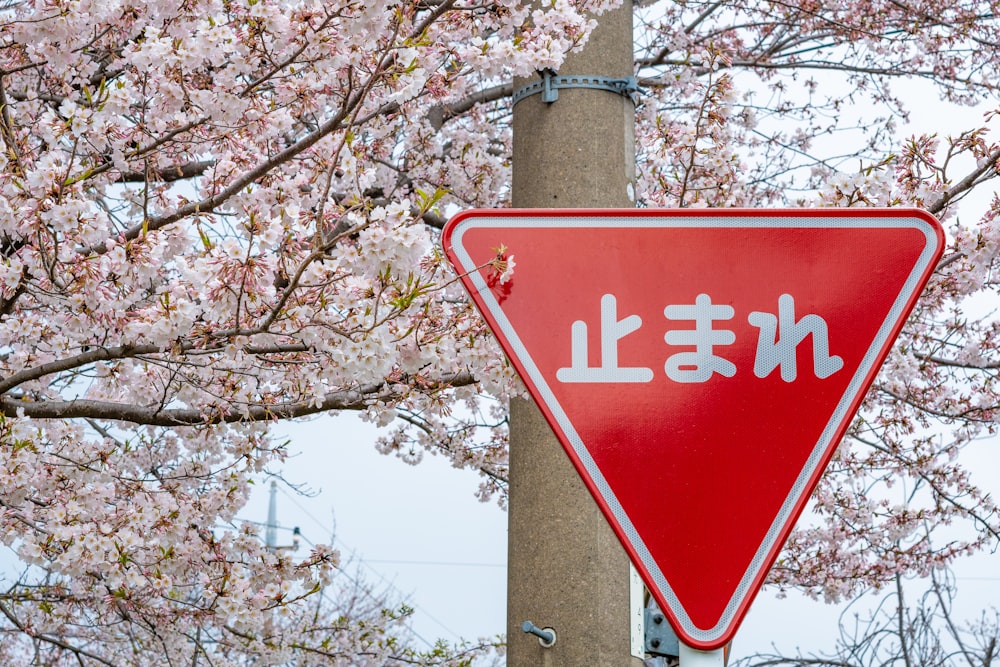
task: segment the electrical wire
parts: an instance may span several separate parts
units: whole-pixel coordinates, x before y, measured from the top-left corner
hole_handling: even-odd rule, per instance
[[[349,562],[355,562],[364,567],[385,586],[405,599],[407,595],[372,564],[409,564],[478,567],[506,567],[502,564],[480,563],[449,563],[437,561],[401,561],[364,559],[356,549],[344,542],[342,538],[334,534],[333,539],[334,544],[347,554]],[[419,611],[424,616],[457,640],[463,640],[461,636],[421,606],[407,603],[415,612]],[[328,528],[283,487],[279,486],[280,491],[302,514],[313,522],[320,528]],[[374,600],[378,600],[371,591],[367,590],[362,584],[342,568],[338,571]],[[434,644],[415,631],[411,625],[408,630],[429,648],[433,648]],[[317,545],[307,537],[300,527],[299,537],[311,547]],[[267,526],[268,523],[246,519],[237,519],[254,525]],[[277,526],[278,530],[292,531],[295,529]]]

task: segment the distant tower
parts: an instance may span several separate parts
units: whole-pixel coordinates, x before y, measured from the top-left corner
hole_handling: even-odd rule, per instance
[[[293,530],[293,540],[291,545],[279,546],[278,543],[277,533],[279,526],[277,518],[277,483],[272,480],[270,487],[270,491],[268,515],[265,527],[265,545],[268,551],[272,551],[287,550],[296,551],[299,545],[300,529],[296,526]]]
[[[272,480],[270,487],[269,507],[265,535],[265,544],[268,550],[273,551],[277,549],[277,530],[278,526],[277,519],[277,483]]]

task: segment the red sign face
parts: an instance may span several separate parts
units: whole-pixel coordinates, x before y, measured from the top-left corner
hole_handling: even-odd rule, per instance
[[[925,212],[904,209],[702,210],[534,210],[466,211],[450,221],[443,234],[444,250],[679,636],[689,646],[712,650],[730,641],[944,249],[940,224]],[[501,283],[494,260],[500,247],[516,266]]]

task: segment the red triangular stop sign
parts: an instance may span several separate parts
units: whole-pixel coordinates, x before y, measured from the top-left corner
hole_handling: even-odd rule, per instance
[[[731,639],[943,251],[943,233],[937,220],[922,211],[898,209],[706,210],[535,210],[468,211],[451,219],[442,240],[447,255],[681,639],[694,648],[714,649]],[[501,282],[498,252],[515,263],[513,275]]]

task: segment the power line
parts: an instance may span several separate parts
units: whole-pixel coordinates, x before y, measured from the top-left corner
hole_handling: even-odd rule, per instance
[[[406,565],[458,567],[506,568],[508,566],[504,563],[461,562],[451,561],[409,560],[378,559],[368,558],[363,558],[365,562],[371,564],[383,564]],[[244,519],[240,519],[240,521],[263,527],[268,527],[269,523],[259,521]],[[295,532],[295,528],[276,525],[272,527],[279,531]]]
[[[367,563],[389,564],[431,566],[466,567],[497,568],[506,568],[506,564],[502,563],[453,562],[445,561],[396,560],[371,559],[367,559]]]
[[[356,549],[346,543],[338,535],[333,534],[333,542],[338,545],[348,554],[350,562],[356,562],[367,569],[385,586],[406,600],[407,595],[401,590],[381,572],[370,564],[374,562],[392,565],[393,561],[373,561],[363,558]],[[458,641],[463,638],[424,608],[414,603],[407,605],[416,611],[418,611]],[[313,521],[319,528],[327,529],[325,525],[281,486],[280,491],[304,515]],[[337,569],[341,573],[373,599],[378,599],[343,568]],[[428,647],[433,648],[434,644],[415,631],[411,625],[409,629],[411,633]],[[300,530],[299,536],[312,547],[317,546]],[[268,528],[270,523],[250,520],[243,521]],[[279,526],[274,527],[278,530],[295,530]],[[492,564],[482,564],[477,566],[497,567]],[[443,565],[446,563],[432,563],[436,565]]]

